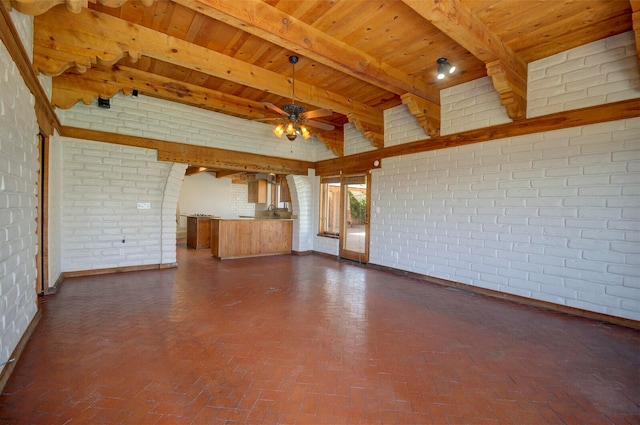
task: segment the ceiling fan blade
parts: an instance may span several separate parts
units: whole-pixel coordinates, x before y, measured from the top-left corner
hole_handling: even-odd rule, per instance
[[[260,119],[253,119],[252,121],[262,122],[275,121],[279,121],[283,119],[281,118],[264,118]]]
[[[335,126],[316,121],[310,120],[309,120],[304,123],[307,125],[325,130],[330,131],[335,129]]]
[[[268,108],[284,116],[288,117],[290,115],[275,105],[271,103],[267,102],[263,102],[264,105]]]
[[[316,109],[318,110],[308,111],[303,113],[302,116],[303,119],[309,119],[328,116],[332,115],[334,113],[330,110],[326,109]]]

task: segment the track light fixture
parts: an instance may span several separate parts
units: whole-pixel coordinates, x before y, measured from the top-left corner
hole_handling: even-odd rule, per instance
[[[448,74],[453,74],[457,68],[448,62],[446,58],[440,58],[437,60],[438,66],[438,71],[437,78],[440,80],[445,78],[447,73]]]

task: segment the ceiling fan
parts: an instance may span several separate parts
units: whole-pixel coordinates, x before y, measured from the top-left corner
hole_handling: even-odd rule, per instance
[[[285,123],[281,124],[274,128],[273,132],[279,137],[285,135],[291,141],[295,140],[298,134],[302,135],[306,139],[312,136],[305,126],[314,127],[329,131],[336,128],[332,125],[312,120],[315,118],[333,115],[332,111],[327,109],[319,109],[311,111],[307,111],[303,106],[295,104],[295,64],[299,61],[299,57],[293,55],[289,57],[289,61],[292,65],[292,99],[290,104],[286,104],[281,108],[269,102],[262,102],[266,107],[279,114],[285,117]],[[270,118],[257,121],[262,121],[283,120],[283,118]]]

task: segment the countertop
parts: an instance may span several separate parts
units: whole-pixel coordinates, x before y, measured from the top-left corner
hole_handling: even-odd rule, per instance
[[[237,218],[215,218],[222,221],[227,221],[248,220],[253,220],[257,221],[260,220],[271,221],[275,220],[282,221],[292,221],[295,219],[291,218],[287,219],[275,217],[270,217],[250,216],[240,216]]]

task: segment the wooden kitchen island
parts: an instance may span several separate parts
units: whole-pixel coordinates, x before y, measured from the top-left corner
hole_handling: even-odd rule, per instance
[[[196,249],[205,248],[210,248],[210,236],[211,232],[210,227],[210,221],[213,216],[191,216],[187,216],[187,247]]]
[[[211,223],[211,255],[218,259],[230,259],[271,255],[290,254],[292,247],[292,219],[270,219],[250,218],[228,219],[212,218]]]

